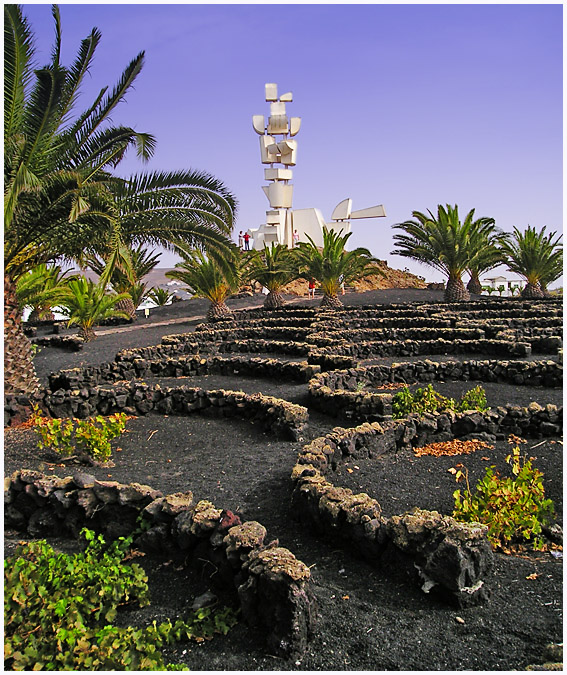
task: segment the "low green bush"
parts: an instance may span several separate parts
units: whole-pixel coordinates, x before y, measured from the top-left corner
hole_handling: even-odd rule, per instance
[[[440,412],[448,410],[453,410],[457,412],[462,412],[466,410],[484,410],[488,409],[485,391],[480,385],[465,393],[457,404],[454,399],[445,397],[438,392],[430,384],[423,388],[417,388],[413,395],[407,386],[392,397],[392,412],[394,418],[403,418],[413,413],[420,414],[428,412]]]
[[[18,548],[13,556],[5,560],[5,670],[186,670],[184,665],[166,665],[160,649],[175,642],[193,639],[200,641],[211,638],[216,633],[226,633],[236,621],[236,615],[229,607],[215,613],[208,609],[200,610],[186,620],[167,621],[141,628],[112,626],[119,608],[134,603],[142,607],[149,604],[147,577],[140,565],[123,563],[132,538],[123,538],[109,545],[91,531],[83,530],[81,534],[87,542],[86,551],[71,555],[56,552],[44,541],[31,542]]]
[[[33,418],[34,428],[38,437],[38,448],[43,449],[49,449],[65,457],[70,457],[77,451],[86,455],[98,461],[105,462],[111,458],[111,440],[124,432],[127,416],[123,413],[116,413],[106,418],[100,415],[84,420],[76,419],[46,419],[37,408]]]
[[[458,403],[455,408],[457,412],[463,412],[467,410],[474,410],[483,411],[488,409],[485,390],[482,386],[478,385],[464,394]]]
[[[545,541],[542,535],[542,528],[553,523],[554,509],[552,500],[545,498],[543,475],[532,463],[533,458],[520,457],[520,446],[516,446],[506,460],[510,464],[513,477],[501,476],[494,466],[487,467],[485,476],[479,481],[473,494],[469,485],[468,472],[462,465],[457,465],[458,471],[454,474],[457,482],[465,481],[466,487],[463,491],[459,489],[454,492],[455,508],[453,515],[456,519],[465,522],[478,522],[488,526],[488,537],[493,547],[508,551],[512,546],[529,542],[535,550],[545,548]]]

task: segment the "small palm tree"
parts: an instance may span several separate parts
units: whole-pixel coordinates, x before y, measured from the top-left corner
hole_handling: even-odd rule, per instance
[[[32,324],[45,320],[53,320],[52,308],[57,297],[67,282],[75,277],[67,277],[68,271],[63,272],[60,266],[48,266],[42,263],[19,278],[16,287],[16,297],[21,310],[29,307],[31,311],[27,323]]]
[[[561,275],[563,266],[562,246],[560,242],[562,237],[555,232],[545,234],[546,228],[544,227],[538,232],[529,225],[524,232],[514,227],[512,239],[503,245],[503,250],[507,258],[506,264],[510,270],[525,278],[527,283],[521,294],[525,298],[539,298],[544,297],[543,288]]]
[[[367,276],[384,273],[381,267],[377,265],[377,259],[373,257],[368,249],[360,247],[346,252],[345,245],[352,233],[343,235],[342,230],[336,232],[323,227],[323,248],[319,249],[308,235],[309,242],[300,242],[297,248],[292,251],[297,261],[298,277],[319,281],[324,295],[320,306],[332,309],[339,309],[344,306],[338,296],[341,283],[347,285],[354,281],[361,279]]]
[[[141,283],[142,278],[148,274],[157,266],[161,254],[149,251],[141,244],[136,247],[131,245],[119,246],[120,255],[116,256],[115,264],[112,269],[107,269],[110,253],[109,249],[105,250],[101,256],[94,254],[86,254],[84,263],[103,279],[107,276],[114,291],[120,294],[128,294],[126,298],[118,304],[117,308],[127,313],[131,318],[135,318],[137,307],[141,301],[135,302],[131,294],[135,293],[138,300],[147,286]]]
[[[457,204],[453,207],[447,204],[445,208],[439,204],[436,217],[429,210],[426,214],[416,211],[411,212],[414,220],[405,221],[394,226],[397,229],[403,230],[404,234],[393,235],[398,248],[391,253],[413,259],[441,271],[448,279],[445,292],[445,301],[450,302],[469,300],[470,296],[462,281],[462,275],[470,266],[476,251],[471,251],[471,234],[488,225],[492,225],[494,221],[488,217],[474,221],[474,209],[469,212],[462,224],[459,217]]]
[[[246,272],[248,279],[259,283],[269,291],[264,302],[264,309],[280,309],[285,303],[281,293],[281,288],[298,277],[297,267],[293,254],[287,246],[280,244],[272,243],[269,248],[265,246],[262,252],[255,251],[253,256],[250,260]]]
[[[143,283],[139,283],[130,287],[128,294],[132,301],[135,308],[137,309],[143,302],[147,296],[147,285]]]
[[[490,218],[481,218],[472,222],[468,240],[469,258],[468,271],[470,275],[470,279],[467,285],[467,289],[470,293],[481,294],[482,286],[479,276],[502,264],[506,260],[500,245],[508,239],[509,235],[496,228],[494,220]]]
[[[209,259],[200,251],[178,246],[176,248],[184,257],[183,261],[175,265],[175,269],[166,273],[166,277],[183,282],[195,296],[207,298],[211,303],[207,316],[207,321],[211,322],[231,316],[231,312],[225,302],[229,295],[236,292],[239,287],[240,280],[237,273],[231,274],[221,267],[219,263],[213,259]]]
[[[118,317],[129,318],[127,313],[116,309],[116,304],[128,294],[107,294],[105,288],[102,284],[96,284],[90,280],[81,277],[68,283],[67,287],[60,292],[58,299],[62,312],[68,319],[68,327],[76,323],[79,327],[79,336],[88,341],[96,338],[93,326],[104,319]]]
[[[158,306],[166,306],[175,295],[165,289],[158,287],[153,287],[149,292],[147,296],[152,301]]]

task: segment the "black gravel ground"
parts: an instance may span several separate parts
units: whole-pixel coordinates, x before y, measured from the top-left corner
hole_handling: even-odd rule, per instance
[[[278,440],[242,420],[149,415],[128,421],[127,432],[114,442],[114,467],[89,469],[96,477],[148,484],[167,493],[191,490],[198,499],[210,499],[216,506],[237,512],[243,520],[257,520],[267,527],[269,538],[276,538],[311,568],[313,588],[319,607],[317,634],[302,659],[287,661],[266,655],[260,636],[239,623],[228,635],[200,645],[180,645],[167,653],[172,660],[185,662],[191,670],[326,670],[412,671],[443,670],[519,670],[544,661],[545,644],[562,641],[562,561],[547,552],[508,556],[497,554],[490,601],[482,606],[457,611],[419,589],[413,570],[402,568],[387,555],[373,565],[356,558],[332,541],[321,539],[289,518],[290,472],[301,444]],[[455,481],[448,469],[461,461],[476,479],[492,463],[503,470],[510,446],[502,441],[493,448],[458,457],[417,457],[410,451],[379,458],[353,461],[340,467],[333,480],[338,485],[365,492],[379,500],[387,516],[417,506],[451,514]],[[155,311],[146,327],[108,332],[76,353],[44,348],[36,360],[38,372],[43,381],[51,370],[111,360],[118,349],[159,343],[161,336],[193,328],[194,324],[154,325],[177,317]],[[153,601],[149,608],[125,613],[121,620],[134,625],[183,614],[206,586],[206,580],[191,571],[175,571],[176,563],[147,556],[138,559],[148,571]],[[57,466],[51,457],[38,455],[32,430],[5,430],[5,476],[19,468],[32,468],[67,476],[73,467]],[[523,446],[545,475],[546,492],[554,500],[561,523],[562,503],[562,446],[558,438],[540,443],[532,439]],[[306,386],[255,379],[209,377],[199,378],[200,387],[260,391],[306,405]],[[560,391],[486,385],[489,402],[560,403]],[[348,304],[392,303],[418,300],[440,301],[440,292],[395,290],[344,296]],[[312,437],[348,423],[310,411],[311,427],[307,435]],[[13,550],[18,534],[5,532],[6,552]],[[469,383],[446,383],[445,395],[458,395],[451,387]],[[187,303],[179,303],[170,311],[181,312]],[[240,306],[252,304],[248,298],[239,302]]]

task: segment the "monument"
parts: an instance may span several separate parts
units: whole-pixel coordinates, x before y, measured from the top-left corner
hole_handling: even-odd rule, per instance
[[[316,208],[309,208],[292,210],[293,186],[290,181],[293,175],[291,167],[295,166],[297,158],[297,141],[294,137],[300,132],[301,117],[288,117],[285,104],[293,101],[292,93],[288,92],[278,97],[277,84],[269,83],[265,86],[265,99],[270,105],[270,114],[266,120],[265,115],[254,115],[252,119],[254,129],[259,136],[261,163],[270,167],[264,168],[264,177],[268,184],[262,187],[271,207],[266,211],[266,222],[256,229],[249,228],[248,232],[253,241],[253,249],[260,249],[273,243],[284,244],[291,248],[294,244],[294,237],[300,241],[307,241],[308,235],[318,247],[323,245],[323,227],[347,234],[350,230],[350,221],[356,219],[386,217],[384,207],[380,205],[352,212],[352,201],[349,197],[340,202],[333,211],[330,224],[324,221],[321,211]]]

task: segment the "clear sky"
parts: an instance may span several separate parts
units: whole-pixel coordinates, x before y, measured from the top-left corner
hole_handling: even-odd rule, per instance
[[[406,267],[429,280],[441,280],[440,274],[393,254],[392,224],[411,218],[411,210],[436,210],[438,204],[458,204],[463,216],[474,207],[476,216],[491,216],[502,229],[548,226],[547,230],[562,230],[562,83],[562,4],[326,5],[61,4],[64,64],[71,64],[81,40],[96,25],[103,36],[79,107],[86,107],[103,85],[114,85],[128,61],[144,49],[147,63],[127,99],[113,114],[113,120],[156,135],[158,149],[147,170],[191,168],[208,171],[221,179],[239,200],[236,231],[261,225],[269,204],[261,188],[264,183],[257,136],[251,125],[252,114],[268,114],[263,84],[277,82],[280,92],[293,91],[287,114],[302,117],[294,179],[294,208],[318,207],[327,221],[340,200],[351,196],[354,210],[383,203],[387,218],[353,221],[349,246],[365,246],[396,269]],[[37,38],[38,66],[48,62],[53,38],[53,24],[49,4],[23,5]],[[124,176],[144,169],[132,153],[117,171]],[[173,265],[170,255],[162,257],[162,265]]]

